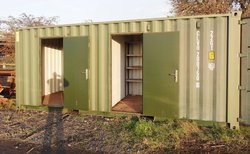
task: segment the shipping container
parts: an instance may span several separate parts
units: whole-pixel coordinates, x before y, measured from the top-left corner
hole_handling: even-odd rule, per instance
[[[238,88],[240,81],[240,60],[238,56],[240,51],[241,23],[241,12],[235,12],[230,14],[183,17],[172,17],[152,19],[147,19],[93,23],[88,23],[69,25],[37,27],[20,29],[16,31],[16,67],[17,105],[25,105],[38,106],[42,105],[61,106],[71,109],[88,111],[111,112],[123,112],[141,114],[141,115],[174,118],[180,118],[229,123],[231,127],[238,127],[238,121],[240,108],[239,103],[240,94]]]

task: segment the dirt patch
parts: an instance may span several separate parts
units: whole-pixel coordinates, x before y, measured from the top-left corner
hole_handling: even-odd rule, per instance
[[[62,113],[62,108],[49,108],[48,112],[46,111],[24,110],[10,110],[0,109],[0,151],[3,153],[163,153],[171,151],[174,152],[195,152],[199,151],[210,152],[249,152],[249,140],[242,133],[224,129],[229,132],[219,134],[216,132],[222,132],[221,128],[200,128],[191,122],[184,123],[180,121],[153,122],[143,119],[132,117],[113,117],[93,116],[81,115],[77,113]]]

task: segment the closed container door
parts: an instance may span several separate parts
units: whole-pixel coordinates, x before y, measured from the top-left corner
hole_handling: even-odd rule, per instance
[[[244,19],[243,21],[247,23],[245,24],[243,24],[242,27],[242,35],[241,48],[242,46],[241,55],[241,76],[240,74],[241,80],[241,84],[240,88],[241,100],[241,111],[240,115],[241,121],[242,122],[246,124],[250,124],[250,20],[248,19]]]
[[[179,87],[178,82],[179,74],[178,70],[179,60],[179,32],[168,32],[164,33],[148,33],[143,35],[143,114],[145,115],[165,117],[173,118],[174,117],[178,118],[178,109],[179,111],[178,102]]]
[[[68,37],[64,39],[63,45],[64,49],[64,107],[72,109],[83,110],[88,110],[88,37]]]

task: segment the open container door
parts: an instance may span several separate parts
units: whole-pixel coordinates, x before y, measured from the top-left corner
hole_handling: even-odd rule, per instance
[[[82,110],[88,110],[88,74],[89,76],[88,69],[88,37],[67,37],[63,39],[64,53],[64,103],[64,107],[71,109]]]
[[[179,58],[179,32],[167,32],[163,33],[149,33],[143,34],[143,50],[144,54],[143,59],[143,113],[144,115],[164,117],[173,118],[178,118],[179,114],[179,104],[178,100],[179,94],[178,74]]]

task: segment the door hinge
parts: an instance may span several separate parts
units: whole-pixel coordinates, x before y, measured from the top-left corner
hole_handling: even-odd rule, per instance
[[[238,90],[246,90],[246,86],[239,85],[238,88]]]
[[[245,21],[240,20],[239,19],[238,24],[243,25],[247,24],[247,22]]]
[[[247,122],[245,120],[241,118],[237,118],[238,120],[238,122],[243,123]]]
[[[239,58],[243,58],[248,56],[247,55],[246,53],[239,53]]]

